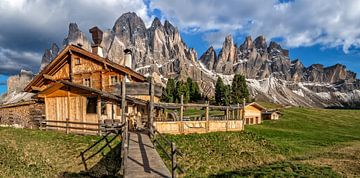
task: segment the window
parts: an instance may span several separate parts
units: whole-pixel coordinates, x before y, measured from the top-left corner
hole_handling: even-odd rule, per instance
[[[80,65],[81,63],[81,59],[80,58],[76,58],[75,61],[75,65]]]
[[[91,79],[90,78],[86,78],[85,80],[84,78],[84,86],[91,87]]]
[[[110,83],[111,85],[115,85],[118,84],[118,76],[111,76],[110,80],[111,78]]]
[[[96,114],[97,112],[97,98],[95,97],[87,97],[86,113],[89,114]]]

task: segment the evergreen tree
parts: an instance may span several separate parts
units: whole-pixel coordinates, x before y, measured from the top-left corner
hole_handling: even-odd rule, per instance
[[[175,102],[176,97],[175,92],[175,90],[176,88],[174,79],[169,78],[167,82],[166,87],[163,91],[161,100],[165,102],[171,102],[169,103]]]
[[[215,100],[216,104],[221,105],[223,100],[224,94],[224,87],[225,87],[223,82],[221,78],[219,76],[216,82],[215,89]]]
[[[236,74],[234,77],[231,88],[231,103],[235,104],[238,103],[242,103],[244,98],[247,99],[248,99],[249,93],[246,82],[245,77],[239,74]]]
[[[186,83],[189,90],[190,97],[190,101],[197,101],[201,99],[201,96],[199,87],[196,81],[195,83],[189,76]]]
[[[184,103],[188,103],[188,102],[190,98],[190,94],[189,89],[187,83],[184,82],[180,80],[176,84],[176,101],[179,102],[181,101],[181,95],[183,95],[183,99]]]
[[[231,101],[230,103],[231,99],[231,89],[230,85],[225,85],[224,88],[224,92],[223,90],[224,95],[222,103],[222,105],[230,105]]]

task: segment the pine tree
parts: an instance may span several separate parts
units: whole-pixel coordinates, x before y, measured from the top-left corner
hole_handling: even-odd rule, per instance
[[[163,91],[162,97],[162,101],[167,102],[171,102],[169,103],[175,102],[176,97],[175,94],[175,90],[176,88],[174,79],[169,78],[166,87]]]
[[[222,103],[222,105],[229,105],[231,102],[231,89],[230,85],[225,85],[224,88],[224,92],[223,90],[224,95]]]
[[[189,89],[190,99],[190,101],[197,101],[201,99],[201,96],[199,87],[196,81],[195,83],[189,76],[186,83]]]
[[[224,84],[221,78],[219,77],[218,77],[215,87],[215,100],[216,104],[221,105],[223,100],[224,94]]]
[[[245,77],[239,74],[236,74],[234,77],[231,88],[231,103],[235,104],[240,103],[242,103],[244,98],[247,99],[248,99],[249,93],[246,82]]]
[[[186,83],[180,80],[176,84],[176,101],[179,102],[181,101],[181,95],[183,95],[183,99],[184,103],[188,103],[190,98],[190,94],[188,86]]]

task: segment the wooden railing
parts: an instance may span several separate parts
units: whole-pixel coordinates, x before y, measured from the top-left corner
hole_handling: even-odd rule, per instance
[[[159,132],[154,128],[153,129],[153,133],[148,130],[149,131],[149,135],[152,140],[154,144],[154,147],[159,147],[165,155],[171,162],[171,170],[172,178],[175,178],[176,176],[176,170],[179,170],[181,174],[185,172],[183,168],[177,163],[177,158],[176,160],[177,155],[181,156],[182,157],[183,155],[177,148],[175,143],[170,141],[166,138]],[[170,153],[166,150],[165,146],[169,146],[170,148]],[[165,145],[161,144],[163,143],[167,144]]]
[[[74,130],[92,131],[96,131],[100,136],[102,130],[101,127],[103,124],[99,121],[98,123],[80,122],[70,121],[70,119],[66,119],[65,121],[63,120],[43,120],[40,124],[39,128],[42,129],[51,129],[58,128],[65,129],[65,133],[69,133],[71,129]],[[97,126],[97,128],[86,127],[89,126]],[[74,125],[80,125],[78,126],[72,126]],[[71,124],[73,125],[70,125]]]
[[[112,127],[106,127],[104,131],[106,131],[106,134],[100,139],[94,143],[89,147],[85,150],[81,152],[79,156],[81,157],[82,163],[83,164],[86,171],[88,171],[88,167],[87,166],[86,161],[92,158],[98,154],[107,147],[109,147],[111,151],[112,148],[110,144],[117,138],[120,136],[121,143],[122,142],[126,141],[124,138],[124,128],[125,124],[121,124],[123,125],[116,125]],[[89,156],[86,157],[85,155],[90,151],[96,148],[96,146],[102,142],[103,141],[107,142],[102,146],[97,151]],[[108,137],[112,134],[116,134],[110,139]]]

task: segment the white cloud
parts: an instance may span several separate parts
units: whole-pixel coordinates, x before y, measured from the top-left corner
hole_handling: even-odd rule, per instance
[[[40,63],[41,58],[41,54],[39,53],[28,51],[15,51],[13,50],[0,47],[0,74],[14,74],[18,72],[22,69],[31,70],[35,68],[38,68]]]
[[[356,0],[334,0],[330,1],[326,0],[297,0],[286,3],[280,3],[276,0],[229,0],[225,1],[209,0],[183,0],[179,1],[155,0],[149,5],[153,9],[157,8],[161,10],[166,18],[170,19],[183,30],[191,28],[197,28],[203,32],[212,32],[215,30],[217,34],[226,33],[239,34],[249,34],[255,36],[262,34],[269,38],[279,37],[284,39],[283,43],[288,47],[310,46],[316,44],[320,44],[329,47],[342,46],[345,53],[350,46],[360,47],[360,1]],[[205,35],[204,39],[207,39],[209,43],[214,43],[213,38],[208,38],[213,35]],[[219,46],[218,42],[212,45]]]
[[[45,48],[49,48],[52,42],[61,43],[68,31],[68,26],[70,22],[76,22],[82,31],[89,35],[88,30],[95,25],[105,30],[113,27],[115,22],[123,13],[130,12],[134,12],[143,19],[146,25],[150,27],[152,17],[148,15],[148,9],[143,0],[104,0],[100,1],[86,0],[60,0],[56,1],[48,0],[0,0],[0,46],[1,52],[8,54],[6,58],[0,54],[0,64],[4,64],[3,69],[7,66],[6,72],[12,68],[16,70],[18,68],[13,66],[23,66],[29,63],[33,64],[34,61],[23,61],[24,64],[14,63],[16,55],[9,55],[11,51],[20,52],[25,59],[30,60],[34,59],[29,55],[21,51],[28,51],[34,53],[42,53]],[[41,56],[35,60],[38,62],[41,60]],[[37,67],[31,69],[37,72]]]

